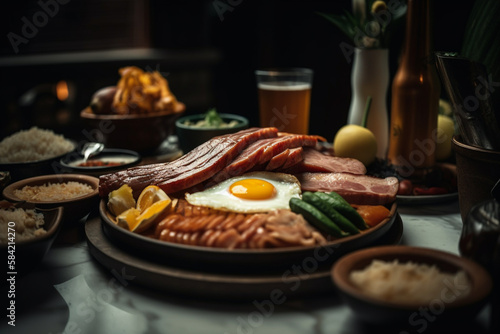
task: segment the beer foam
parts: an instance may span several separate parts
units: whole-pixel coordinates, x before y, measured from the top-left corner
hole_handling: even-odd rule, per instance
[[[311,84],[302,82],[272,82],[268,83],[260,83],[258,84],[258,88],[263,90],[284,91],[294,91],[311,89]]]

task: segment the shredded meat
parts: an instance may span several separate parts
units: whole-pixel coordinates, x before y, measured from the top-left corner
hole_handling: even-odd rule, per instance
[[[192,206],[184,200],[179,200],[173,212],[157,224],[154,233],[155,238],[165,241],[190,245],[225,248],[230,249],[257,249],[268,248],[318,245],[326,243],[326,239],[316,230],[306,222],[303,217],[288,210],[276,210],[268,213],[254,214],[245,214],[230,212],[226,212],[198,206]]]

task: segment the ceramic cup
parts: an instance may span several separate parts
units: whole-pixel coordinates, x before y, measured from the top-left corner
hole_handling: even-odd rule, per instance
[[[456,136],[452,139],[453,148],[456,154],[457,176],[460,211],[463,223],[467,215],[472,207],[476,204],[485,200],[492,198],[491,190],[496,183],[500,178],[500,151],[487,150],[465,144],[462,142],[460,137]]]

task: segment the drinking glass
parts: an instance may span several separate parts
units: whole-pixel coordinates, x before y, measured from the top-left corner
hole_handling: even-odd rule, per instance
[[[308,134],[309,129],[310,106],[313,71],[307,68],[284,68],[280,69],[273,69],[259,70],[255,71],[257,84],[259,101],[259,114],[261,127],[275,127],[282,132],[301,134]]]

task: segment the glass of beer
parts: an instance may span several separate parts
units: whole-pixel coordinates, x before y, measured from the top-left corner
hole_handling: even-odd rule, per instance
[[[299,134],[308,134],[309,128],[309,119],[312,81],[313,73],[312,69],[301,68],[256,70],[256,76],[259,100],[259,114],[261,127],[276,127],[281,132],[285,132]]]

